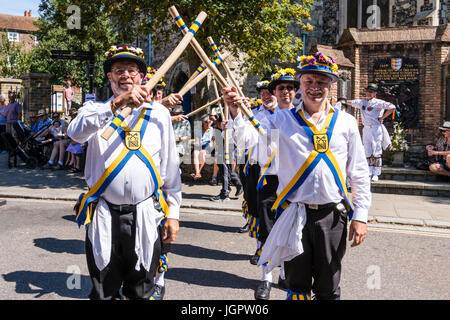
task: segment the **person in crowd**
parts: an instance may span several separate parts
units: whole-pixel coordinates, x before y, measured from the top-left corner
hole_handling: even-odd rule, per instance
[[[30,129],[33,134],[34,134],[38,133],[39,125],[39,120],[35,111],[30,111],[28,116],[30,121]]]
[[[213,148],[215,138],[214,137],[213,130],[211,127],[211,122],[207,113],[201,117],[201,128],[197,129],[194,135],[195,142],[194,140],[193,160],[195,173],[190,174],[195,181],[201,178],[201,172],[206,162],[206,152],[212,150]]]
[[[6,110],[5,97],[2,95],[0,95],[0,152],[2,153],[6,153],[6,148],[3,142],[3,139],[1,139],[1,134],[5,132],[6,132],[6,126],[7,122],[6,117]]]
[[[67,79],[66,81],[66,85],[64,89],[64,94],[66,105],[66,115],[70,115],[69,114],[72,104],[72,100],[74,95],[74,91],[72,87],[72,84],[70,79]]]
[[[183,162],[183,159],[186,155],[190,157],[190,148],[189,141],[191,137],[191,127],[190,123],[187,119],[183,119],[183,121],[175,121],[174,123],[174,118],[176,118],[184,113],[183,108],[172,108],[171,119],[174,132],[177,150],[178,154],[180,158],[180,162]]]
[[[442,126],[439,127],[441,134],[437,141],[435,146],[431,145],[427,145],[426,148],[428,152],[428,156],[434,156],[436,161],[429,166],[429,170],[434,173],[450,177],[450,121],[445,121]]]
[[[8,94],[9,103],[6,107],[6,111],[5,111],[7,123],[6,126],[6,132],[10,133],[16,140],[18,142],[17,134],[13,128],[13,124],[17,121],[22,119],[22,105],[18,102],[16,100],[16,93],[11,91]]]
[[[66,149],[68,145],[67,127],[63,127],[61,124],[61,120],[55,120],[52,125],[49,129],[52,136],[53,144],[52,152],[47,164],[46,164],[41,168],[45,169],[64,170],[64,160]]]

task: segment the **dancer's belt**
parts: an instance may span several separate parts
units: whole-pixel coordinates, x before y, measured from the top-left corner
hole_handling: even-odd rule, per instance
[[[107,204],[110,210],[121,213],[124,213],[135,212],[138,204],[114,204],[110,202],[103,198],[103,199]],[[158,199],[154,194],[150,197],[153,198],[155,209],[160,210],[161,208],[159,205]]]

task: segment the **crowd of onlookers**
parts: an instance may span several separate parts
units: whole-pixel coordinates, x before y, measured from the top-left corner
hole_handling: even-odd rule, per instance
[[[202,178],[202,170],[206,164],[213,164],[213,170],[211,184],[216,185],[219,168],[217,162],[216,149],[224,145],[217,142],[217,130],[221,131],[221,115],[217,113],[202,115],[199,121],[191,121],[184,115],[182,108],[173,108],[171,111],[175,140],[181,163],[193,164],[193,171],[190,175],[194,181]],[[38,112],[30,111],[26,116],[25,122],[36,141],[45,142],[44,152],[48,159],[41,169],[64,170],[75,173],[82,172],[84,167],[84,158],[87,145],[72,140],[66,135],[69,122],[77,116],[77,108],[70,108],[68,115],[57,112],[46,113],[43,109]],[[445,122],[440,128],[440,134],[435,145],[426,146],[428,158],[426,168],[435,173],[450,176],[449,164],[450,154],[450,122]],[[16,100],[15,92],[9,92],[7,104],[4,95],[0,95],[0,134],[4,132],[9,133],[20,143],[12,125],[22,118],[22,106]],[[5,143],[0,138],[0,153],[7,153]],[[236,163],[236,155],[234,155],[234,166]],[[206,161],[209,157],[211,162]]]

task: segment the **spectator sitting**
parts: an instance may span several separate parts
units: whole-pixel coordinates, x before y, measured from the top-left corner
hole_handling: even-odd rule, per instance
[[[53,147],[51,155],[49,160],[47,164],[42,167],[44,169],[50,169],[61,170],[63,169],[65,152],[67,147],[68,142],[67,137],[66,131],[67,127],[63,128],[61,124],[60,120],[55,120],[53,124],[49,129],[53,137]],[[55,161],[58,156],[58,161],[55,166]]]
[[[209,147],[211,151],[214,140],[213,130],[211,127],[211,122],[209,119],[209,115],[205,114],[201,119],[202,125],[201,130],[196,131],[194,135],[194,145],[193,158],[195,173],[190,174],[195,181],[201,178],[201,172],[206,162],[206,149]]]
[[[38,132],[39,126],[39,121],[37,116],[35,112],[31,111],[30,110],[29,116],[30,124],[30,128],[32,133],[35,134]]]
[[[72,173],[77,173],[83,171],[81,166],[82,162],[82,158],[85,154],[85,144],[81,144],[75,141],[71,140],[66,150],[67,154],[66,167],[69,167],[68,171]],[[74,119],[77,115],[77,108],[73,108],[69,110],[70,117],[70,121]]]
[[[434,173],[450,177],[450,121],[445,121],[442,127],[438,127],[441,131],[442,135],[438,139],[435,146],[431,145],[427,145],[426,147],[429,156],[435,156],[437,162],[433,163],[429,166],[429,170]]]
[[[51,125],[52,124],[52,120],[48,117],[45,111],[42,110],[38,112],[37,117],[39,118],[38,125],[38,131],[39,131],[45,126]],[[49,129],[46,129],[37,136],[37,138],[44,138],[50,134],[50,133]]]
[[[182,158],[186,155],[190,156],[189,141],[191,137],[191,129],[190,122],[185,118],[181,122],[179,121],[174,122],[173,119],[179,116],[183,116],[183,109],[179,108],[172,108],[172,124],[176,143],[177,151],[179,156],[182,163]]]

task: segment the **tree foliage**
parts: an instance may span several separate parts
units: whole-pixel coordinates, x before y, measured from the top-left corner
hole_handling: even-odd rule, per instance
[[[292,63],[302,48],[302,40],[290,32],[297,27],[306,31],[313,29],[307,21],[309,17],[309,10],[312,0],[247,0],[243,1],[189,0],[170,1],[166,0],[90,0],[42,0],[40,8],[43,19],[40,26],[42,34],[51,38],[58,36],[51,29],[56,27],[63,28],[69,36],[70,42],[80,46],[88,46],[88,43],[94,43],[96,51],[103,53],[113,42],[132,42],[136,37],[152,34],[152,45],[157,46],[175,34],[181,35],[168,13],[168,7],[175,5],[186,23],[190,24],[200,11],[205,11],[208,16],[196,37],[208,53],[207,36],[211,36],[220,48],[226,48],[235,56],[244,53],[244,66],[251,72],[273,71],[273,61]],[[81,28],[70,30],[66,27],[68,17],[67,8],[71,5],[79,6],[81,14]],[[49,40],[48,45],[63,44],[59,41],[53,43]],[[114,32],[109,26],[114,25]]]
[[[20,43],[9,42],[8,37],[6,30],[0,30],[0,73],[2,77],[11,78],[20,78],[21,75],[30,72],[31,67],[33,59],[33,55],[32,52],[27,52]]]

